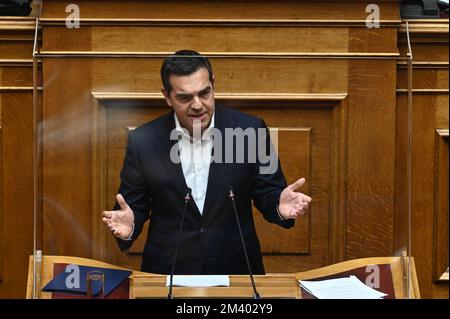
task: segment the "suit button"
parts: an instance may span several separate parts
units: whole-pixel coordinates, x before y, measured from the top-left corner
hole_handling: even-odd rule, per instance
[[[200,229],[201,234],[202,233],[206,232],[206,228],[202,227]]]

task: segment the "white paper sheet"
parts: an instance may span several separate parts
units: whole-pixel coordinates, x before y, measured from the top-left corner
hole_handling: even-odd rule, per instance
[[[349,277],[317,281],[299,281],[301,286],[307,291],[319,299],[379,299],[388,295],[378,291],[367,286],[354,276]]]
[[[204,287],[225,286],[229,287],[230,283],[229,276],[225,275],[173,275],[173,286],[196,287]],[[166,286],[170,286],[170,276],[167,276],[166,282]]]

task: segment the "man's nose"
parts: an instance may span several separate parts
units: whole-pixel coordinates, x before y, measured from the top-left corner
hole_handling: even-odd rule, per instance
[[[202,106],[201,102],[198,96],[194,96],[193,99],[192,103],[191,104],[191,108],[194,110],[199,110],[203,107]]]

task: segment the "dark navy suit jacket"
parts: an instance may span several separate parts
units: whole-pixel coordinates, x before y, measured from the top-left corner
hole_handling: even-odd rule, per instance
[[[243,163],[211,163],[203,214],[200,213],[193,199],[188,203],[174,274],[247,274],[248,270],[231,202],[228,196],[230,184],[233,187],[238,214],[252,270],[256,274],[265,274],[260,247],[255,228],[252,210],[252,202],[267,221],[290,229],[294,224],[293,220],[281,220],[277,213],[280,194],[287,185],[279,163],[277,171],[273,174],[260,174],[259,167],[262,162],[250,163],[247,157]],[[141,232],[145,222],[150,218],[150,224],[142,259],[141,271],[164,274],[170,273],[187,188],[181,165],[173,163],[170,158],[170,151],[177,141],[170,139],[170,133],[175,127],[173,111],[165,115],[139,127],[129,134],[127,149],[121,174],[121,183],[118,192],[122,194],[133,211],[135,218],[135,228],[131,241],[117,240],[122,251],[128,249]],[[225,128],[264,128],[267,134],[265,141],[268,150],[270,138],[264,121],[241,112],[216,105],[214,126],[225,136]],[[245,148],[255,146],[246,143]]]

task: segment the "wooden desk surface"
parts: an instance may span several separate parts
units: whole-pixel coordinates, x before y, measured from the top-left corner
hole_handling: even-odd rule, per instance
[[[389,264],[391,269],[395,295],[396,299],[402,299],[404,295],[403,285],[403,266],[401,257],[375,257],[352,260],[339,263],[316,269],[292,274],[299,280],[305,280],[329,276],[335,274],[370,265],[374,265]],[[128,269],[99,261],[90,259],[65,256],[43,256],[41,287],[45,286],[53,277],[54,264],[58,263],[75,264],[87,266],[111,268],[128,270]],[[414,263],[414,261],[411,257],[412,276],[411,281],[411,294],[412,298],[420,298],[420,294],[417,279]],[[26,299],[32,298],[33,276],[33,256],[30,256]],[[40,299],[51,299],[53,293],[45,292],[40,292]],[[148,273],[133,271],[132,276],[148,275]],[[281,274],[271,273],[266,275],[273,277],[282,276],[286,277],[286,274]]]

